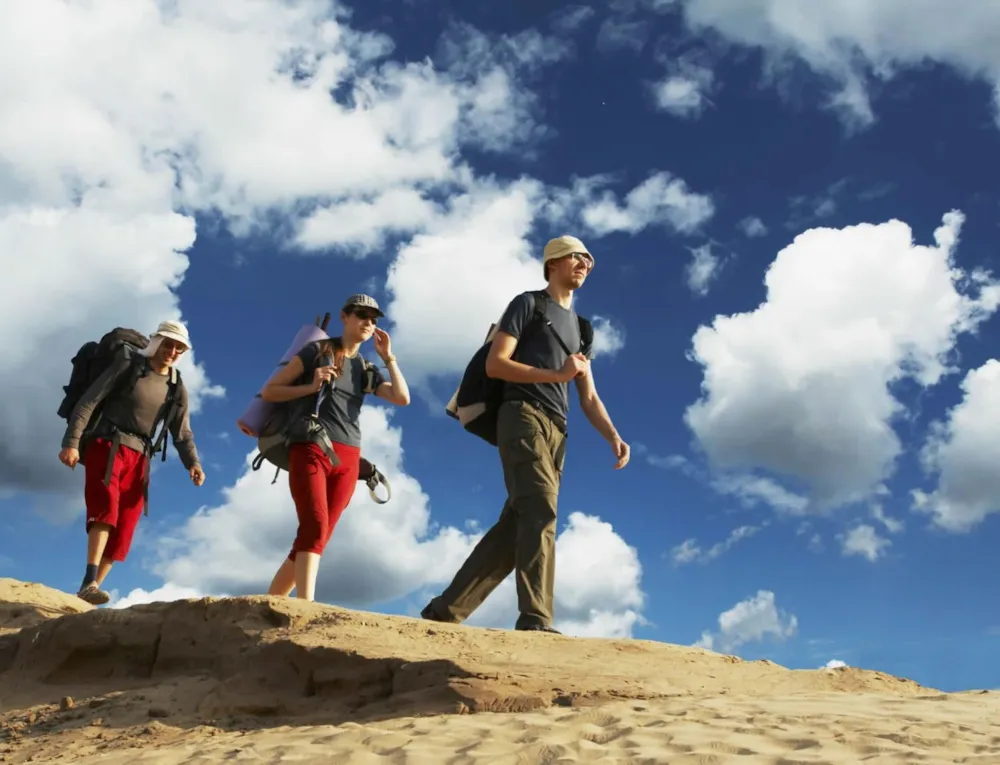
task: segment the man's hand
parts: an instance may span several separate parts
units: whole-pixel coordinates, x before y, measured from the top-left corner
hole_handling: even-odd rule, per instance
[[[205,475],[200,465],[196,465],[189,470],[190,478],[195,486],[201,486],[205,480]]]
[[[80,457],[78,449],[74,448],[63,448],[59,454],[59,460],[65,465],[73,469],[78,464]]]
[[[391,340],[387,332],[377,327],[374,330],[373,340],[376,352],[385,364],[391,357]]]
[[[611,443],[614,453],[617,458],[617,462],[614,469],[618,470],[623,468],[628,464],[630,457],[630,446],[619,437],[616,437]]]
[[[568,382],[579,376],[585,376],[589,370],[589,361],[582,353],[576,353],[569,356],[560,371],[563,382]]]

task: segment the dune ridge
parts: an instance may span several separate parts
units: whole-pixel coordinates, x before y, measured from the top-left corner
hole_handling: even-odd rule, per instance
[[[0,579],[0,762],[215,762],[226,759],[274,762],[318,756],[332,762],[700,762],[707,763],[1000,762],[1000,693],[947,694],[884,673],[858,669],[789,670],[767,661],[748,661],[699,649],[638,640],[584,639],[447,625],[278,598],[251,597],[148,604],[120,610],[95,609],[69,595],[39,585]]]

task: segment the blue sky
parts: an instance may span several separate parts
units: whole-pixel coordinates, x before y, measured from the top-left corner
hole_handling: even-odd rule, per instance
[[[1000,686],[996,603],[1000,438],[996,241],[1000,222],[998,54],[983,32],[1000,22],[985,5],[956,12],[937,2],[908,13],[903,1],[858,3],[853,15],[819,0],[795,17],[777,0],[756,0],[737,9],[711,0],[656,0],[568,6],[544,3],[461,10],[412,1],[334,6],[317,0],[289,10],[276,0],[129,5],[42,0],[4,11],[0,45],[19,67],[0,67],[3,112],[16,116],[0,134],[0,247],[21,255],[2,285],[8,353],[0,368],[5,391],[0,574],[74,591],[84,564],[82,476],[58,465],[58,401],[75,347],[120,323],[149,332],[161,319],[182,316],[196,347],[183,366],[198,410],[192,421],[209,480],[196,490],[172,455],[154,474],[150,509],[129,559],[109,579],[119,606],[151,599],[264,591],[295,533],[285,482],[247,469],[255,445],[234,424],[300,326],[357,291],[372,292],[386,309],[393,348],[417,396],[407,409],[365,411],[365,450],[394,483],[393,501],[378,507],[359,489],[325,556],[318,595],[330,603],[412,615],[447,581],[504,500],[497,455],[442,414],[466,360],[512,295],[541,285],[540,250],[549,236],[574,232],[593,250],[597,264],[576,305],[598,328],[597,385],[634,459],[617,473],[611,452],[575,407],[561,501],[556,617],[566,632],[690,643],[806,669],[836,661],[902,675],[945,690]],[[473,618],[472,624],[510,627],[517,612],[509,579]]]

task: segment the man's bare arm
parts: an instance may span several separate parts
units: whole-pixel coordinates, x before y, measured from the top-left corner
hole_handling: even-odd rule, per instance
[[[582,410],[590,423],[607,441],[612,442],[620,437],[597,391],[592,370],[585,375],[576,378],[576,386]]]

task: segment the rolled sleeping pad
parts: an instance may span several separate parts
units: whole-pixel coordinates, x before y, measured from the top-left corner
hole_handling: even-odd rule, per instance
[[[260,428],[264,426],[274,409],[274,403],[263,401],[259,391],[237,421],[238,428],[247,436],[258,437]],[[328,334],[316,324],[309,324],[301,327],[285,353],[280,360],[274,371],[284,366],[308,343],[329,338]]]

